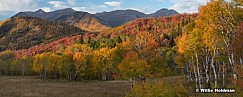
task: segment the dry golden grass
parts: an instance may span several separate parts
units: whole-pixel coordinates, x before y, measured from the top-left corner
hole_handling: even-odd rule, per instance
[[[125,96],[125,92],[129,92],[130,91],[130,87],[129,82],[125,81],[97,81],[77,82],[69,82],[65,80],[41,80],[37,78],[39,77],[25,77],[17,76],[19,77],[13,76],[0,76],[0,97],[123,97]],[[239,96],[235,93],[195,93],[195,89],[191,88],[189,90],[190,92],[188,96],[193,97],[243,97],[243,96]],[[170,84],[173,86],[177,86],[181,83],[183,83],[187,86],[188,84],[184,76],[173,76],[169,77],[166,77],[158,79],[161,80],[165,83]],[[157,79],[152,79],[148,81],[156,82],[159,80]]]
[[[69,82],[62,80],[41,80],[36,77],[19,77],[7,76],[4,76],[0,77],[0,97],[124,97],[126,92],[130,90],[129,83],[126,81],[99,81],[79,82]]]

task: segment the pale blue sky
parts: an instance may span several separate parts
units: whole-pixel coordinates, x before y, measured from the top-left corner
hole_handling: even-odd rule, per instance
[[[59,9],[68,8],[72,8],[78,11],[84,11],[92,13],[96,13],[99,12],[116,10],[131,9],[137,10],[146,13],[152,13],[162,8],[174,9],[175,10],[181,13],[193,13],[198,11],[198,7],[201,5],[205,5],[208,0],[0,0],[0,20],[3,20],[10,17],[15,14],[22,11],[34,11],[40,9],[42,9],[47,12]]]

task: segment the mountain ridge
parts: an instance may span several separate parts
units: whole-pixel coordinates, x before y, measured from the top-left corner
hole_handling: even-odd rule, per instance
[[[109,26],[113,28],[114,27],[120,26],[126,23],[134,20],[140,18],[149,18],[154,17],[167,16],[176,15],[174,14],[179,14],[179,13],[172,9],[168,10],[170,9],[163,8],[155,12],[150,14],[146,14],[142,12],[135,10],[128,9],[126,10],[117,10],[108,12],[96,13],[95,15],[100,18],[104,21],[107,21],[109,25]]]
[[[44,11],[40,9],[34,12],[22,12],[18,13],[12,17],[26,16],[35,17],[36,17],[52,21],[61,22],[69,24],[79,28],[85,30],[92,32],[98,32],[102,30],[109,29],[109,27],[101,20],[94,15],[89,13],[80,11],[76,11],[71,8],[65,8],[67,9],[57,10],[56,10],[52,12],[44,12]],[[85,21],[89,21],[92,20],[92,22],[82,22]],[[82,25],[84,26],[79,26]],[[78,13],[80,14],[77,14]]]
[[[156,12],[149,14],[147,14],[147,17],[154,17],[165,16],[169,16],[177,14],[180,14],[178,12],[172,9],[169,9],[163,8],[161,9],[156,11]]]
[[[142,12],[135,10],[130,9],[122,10],[116,10],[108,12],[104,12],[93,14],[91,14],[87,12],[79,11],[75,11],[74,9],[70,8],[64,8],[66,9],[57,10],[50,12],[46,12],[41,9],[38,10],[34,12],[20,12],[13,16],[13,17],[22,16],[26,16],[37,17],[53,21],[57,21],[64,22],[64,23],[68,21],[60,21],[61,20],[66,20],[64,19],[60,19],[61,17],[68,16],[73,17],[72,15],[77,12],[90,14],[91,18],[96,19],[97,25],[98,25],[104,29],[109,29],[111,26],[112,28],[115,27],[120,26],[130,21],[140,18],[146,18],[164,16],[169,16],[177,14],[179,14],[179,13],[172,9],[169,9],[163,8],[155,12],[150,14],[146,14]],[[88,26],[88,28],[83,27],[78,27],[80,28],[85,30],[85,29],[90,31],[90,29],[89,28],[93,28],[95,27],[90,27]],[[100,29],[96,29],[93,31],[100,31]],[[81,20],[78,20],[75,22],[79,21]],[[82,22],[81,24],[78,25],[82,25]],[[86,25],[90,25],[88,24],[87,24]]]

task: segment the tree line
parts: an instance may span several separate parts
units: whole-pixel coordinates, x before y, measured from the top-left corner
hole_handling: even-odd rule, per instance
[[[52,78],[53,79],[66,79],[69,81],[94,80],[104,80],[127,79],[135,79],[159,77],[174,75],[177,73],[176,65],[173,59],[176,53],[176,48],[160,47],[154,35],[148,32],[140,32],[136,35],[131,37],[125,37],[123,40],[119,37],[102,41],[90,38],[91,37],[85,38],[85,37],[77,41],[72,45],[63,48],[61,47],[57,49],[50,51],[43,52],[32,56],[28,56],[16,57],[15,52],[8,50],[0,54],[0,74],[5,75],[20,75],[24,76],[33,75],[38,75],[42,79]]]

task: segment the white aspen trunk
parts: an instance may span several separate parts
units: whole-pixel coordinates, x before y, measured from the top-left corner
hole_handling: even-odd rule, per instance
[[[102,73],[102,80],[105,81],[107,80],[107,76],[106,73]]]
[[[233,77],[236,82],[237,78],[237,75],[236,70],[234,64],[234,53],[229,51],[231,45],[232,46],[231,44],[230,46],[230,41],[226,41],[226,39],[224,36],[224,41],[226,46],[228,50],[228,58],[231,68],[233,71]]]
[[[192,58],[192,62],[193,70],[195,78],[195,81],[196,89],[198,89],[198,77],[196,72],[196,68],[195,68],[193,60],[193,55]]]
[[[217,75],[216,70],[214,64],[214,59],[216,52],[216,48],[214,48],[214,54],[211,60],[211,66],[213,70],[214,76],[214,80],[215,88],[217,88]]]
[[[237,77],[237,71],[235,67],[234,56],[234,52],[231,52],[231,57],[233,69],[233,74],[234,80],[235,80],[239,79]]]
[[[235,65],[234,60],[234,44],[232,40],[232,38],[236,38],[236,31],[238,27],[239,23],[238,22],[234,16],[234,10],[235,12],[234,8],[229,5],[225,3],[223,3],[227,6],[223,7],[222,7],[225,11],[228,16],[224,16],[223,14],[220,18],[222,22],[223,20],[221,27],[220,25],[220,30],[221,30],[224,37],[224,41],[226,46],[228,50],[228,52],[229,56],[228,54],[230,64],[231,66],[232,71],[233,69],[233,75],[235,82],[237,79],[237,71],[234,65]],[[224,26],[225,25],[227,25],[227,27],[225,30]],[[225,31],[227,32],[225,34],[224,30]],[[227,36],[228,40],[226,38]],[[229,50],[232,49],[232,51]]]
[[[196,89],[198,89],[198,77],[196,73],[195,66],[193,66],[194,75],[195,77],[195,81]]]
[[[205,61],[204,67],[206,79],[206,86],[207,84],[206,88],[209,88],[210,86],[210,82],[209,73],[208,75],[209,69],[208,71],[209,67],[209,63],[208,50],[206,48],[206,50],[205,54],[206,52]]]
[[[235,65],[234,58],[234,52],[231,52],[231,58],[233,67]]]
[[[196,56],[196,60],[197,64],[196,62],[197,70],[197,75],[198,79],[199,89],[201,89],[201,80],[200,75],[202,74],[200,74],[199,61],[197,51],[195,55]]]
[[[208,56],[206,54],[206,62],[205,66],[206,64],[205,69],[206,78],[207,88],[211,87],[210,86],[210,80],[209,82],[210,79],[208,73]]]
[[[230,54],[228,54],[228,59],[231,67],[232,66],[233,66]]]

